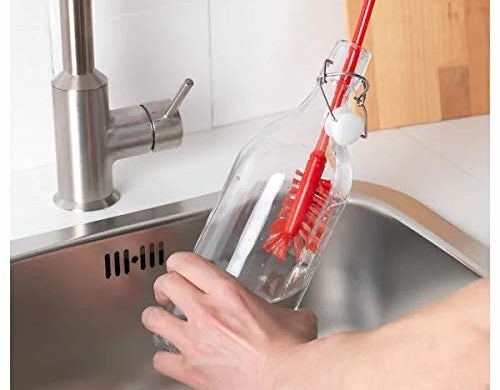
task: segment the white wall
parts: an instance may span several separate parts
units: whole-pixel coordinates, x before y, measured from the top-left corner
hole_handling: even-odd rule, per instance
[[[94,0],[94,19],[96,59],[96,66],[109,77],[110,107],[114,108],[172,96],[187,75],[195,80],[195,86],[181,110],[184,120],[186,132],[200,131],[289,109],[295,107],[313,86],[324,57],[328,55],[336,40],[345,37],[342,0]],[[11,0],[11,50],[12,170],[18,171],[55,162],[50,81],[54,70],[58,71],[60,62],[58,39],[52,43],[55,56],[51,56],[50,21],[52,21],[52,33],[57,37],[57,0]]]

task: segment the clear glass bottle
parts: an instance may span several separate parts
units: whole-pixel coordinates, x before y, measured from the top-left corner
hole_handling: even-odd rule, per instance
[[[324,229],[320,240],[313,245],[303,245],[298,254],[290,247],[284,259],[278,259],[263,248],[269,237],[271,226],[276,219],[296,175],[296,170],[303,170],[329,114],[326,100],[331,101],[339,77],[327,77],[323,85],[325,96],[319,83],[297,109],[268,125],[241,150],[231,170],[217,202],[208,219],[194,249],[195,253],[210,261],[239,279],[245,286],[269,302],[292,308],[298,307],[318,265],[321,253],[333,232],[333,228],[345,206],[351,189],[352,178],[348,147],[338,145],[331,138],[326,153],[327,163],[321,179],[331,181],[331,188],[320,214],[314,223],[313,229]],[[333,74],[342,72],[345,60],[352,43],[345,40],[337,42],[321,74]],[[363,76],[371,55],[364,49],[359,48],[360,54],[355,73]],[[346,104],[354,95],[359,85],[359,78],[352,77],[342,104]],[[156,336],[154,341],[158,347],[172,350],[160,338]]]

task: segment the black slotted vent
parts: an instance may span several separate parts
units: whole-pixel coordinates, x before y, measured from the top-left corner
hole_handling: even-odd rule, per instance
[[[162,240],[157,243],[151,243],[148,245],[141,245],[137,254],[133,254],[129,248],[119,251],[104,254],[104,261],[105,275],[106,279],[122,276],[129,274],[132,268],[138,268],[141,270],[145,270],[159,265],[163,265],[165,261],[164,244]]]

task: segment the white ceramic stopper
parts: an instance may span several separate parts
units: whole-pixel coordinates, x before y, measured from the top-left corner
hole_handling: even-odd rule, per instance
[[[325,124],[325,132],[334,139],[337,144],[342,145],[350,145],[360,138],[360,137],[364,132],[364,125],[365,127],[364,119],[355,113],[347,106],[343,106],[335,109],[333,111],[336,121],[329,114]]]

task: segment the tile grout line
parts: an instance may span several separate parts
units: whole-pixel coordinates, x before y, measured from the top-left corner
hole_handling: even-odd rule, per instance
[[[213,46],[212,37],[212,31],[211,8],[211,0],[207,0],[207,7],[208,29],[208,40],[209,46],[208,44],[209,67],[209,79],[210,101],[210,130],[214,129],[215,121],[214,93],[214,86],[213,63],[213,55],[212,44]]]

